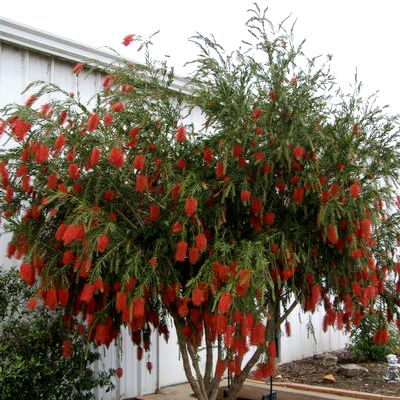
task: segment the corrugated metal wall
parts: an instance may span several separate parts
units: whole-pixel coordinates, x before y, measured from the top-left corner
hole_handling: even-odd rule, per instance
[[[36,79],[55,83],[65,90],[78,94],[83,102],[87,102],[102,86],[102,76],[99,72],[84,73],[77,77],[71,73],[74,64],[5,44],[0,42],[0,107],[12,102],[21,103],[29,97],[30,93],[21,94],[28,84]],[[147,359],[145,354],[141,363],[136,361],[136,347],[132,343],[128,333],[125,329],[121,336],[119,347],[124,349],[122,353],[115,344],[111,344],[109,349],[101,348],[102,358],[93,368],[99,370],[111,368],[115,369],[119,367],[123,368],[123,377],[115,381],[116,391],[107,394],[101,389],[96,390],[97,399],[123,399],[154,392],[156,388],[157,354],[158,347],[157,342],[158,338],[153,335],[152,340],[155,345],[149,359],[154,365],[153,373],[149,374],[145,367]],[[8,242],[7,236],[3,234],[0,240],[0,267],[7,267],[16,263],[5,256]],[[4,138],[0,145],[5,146]]]

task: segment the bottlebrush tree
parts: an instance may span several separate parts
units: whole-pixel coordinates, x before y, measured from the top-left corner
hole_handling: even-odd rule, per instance
[[[127,63],[107,67],[102,89],[97,95],[92,109],[52,84],[41,83],[25,104],[4,107],[0,131],[14,140],[14,146],[1,152],[1,206],[5,229],[13,234],[7,255],[21,260],[20,275],[29,285],[37,285],[36,295],[27,305],[33,308],[39,302],[50,308],[63,307],[66,328],[84,333],[98,345],[109,345],[119,334],[122,326],[128,326],[140,360],[149,347],[152,328],[168,338],[168,319],[172,319],[188,381],[198,399],[215,399],[224,373],[229,370],[233,378],[226,398],[234,399],[253,366],[257,377],[273,376],[276,351],[274,338],[283,323],[290,332],[287,318],[298,303],[304,311],[314,312],[321,302],[325,308],[324,331],[330,326],[348,330],[369,313],[378,313],[381,322],[376,334],[379,342],[387,340],[386,322],[398,318],[399,262],[395,259],[399,238],[399,202],[394,190],[399,174],[399,119],[360,97],[358,84],[350,95],[342,94],[326,66],[318,64],[318,59],[307,59],[283,26],[271,30],[264,13],[255,7],[247,24],[253,38],[242,49],[228,56],[212,37],[197,36],[192,39],[199,47],[200,55],[193,63],[192,96],[172,92],[173,71],[148,59],[146,67]],[[202,130],[184,122],[189,105],[201,108],[205,121]],[[201,368],[198,351],[204,344],[206,348],[205,367]],[[44,95],[58,91],[57,99],[43,105]],[[74,72],[84,73],[82,64]],[[243,361],[249,349],[254,351]]]

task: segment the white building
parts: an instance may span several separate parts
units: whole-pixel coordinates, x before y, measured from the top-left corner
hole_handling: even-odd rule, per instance
[[[77,62],[94,59],[107,64],[117,60],[117,56],[63,38],[4,19],[0,18],[0,107],[11,102],[23,102],[29,94],[20,95],[26,86],[34,80],[50,81],[71,92],[78,93],[85,102],[101,87],[102,77],[99,72],[92,72],[88,75],[82,74],[78,77],[70,72]],[[154,366],[151,376],[145,368],[146,360],[136,362],[136,349],[131,343],[128,332],[124,331],[120,342],[122,352],[112,345],[108,351],[104,350],[103,362],[98,364],[95,368],[111,367],[115,368],[122,367],[124,372],[123,377],[117,381],[116,393],[106,394],[99,390],[97,394],[98,399],[124,399],[155,392],[158,388],[186,381],[176,341],[176,337],[171,328],[171,336],[168,344],[153,334],[151,360]],[[322,312],[312,316],[315,336],[305,328],[309,322],[309,316],[296,309],[289,318],[292,328],[292,337],[288,338],[283,335],[280,339],[280,361],[286,362],[319,353],[344,348],[348,338],[342,333],[331,330],[326,333],[322,332]],[[6,237],[0,240],[0,266],[7,266],[11,262],[5,257],[7,242]],[[177,90],[183,89],[184,79],[177,79],[174,83],[172,89]],[[200,121],[200,113],[193,116],[195,123]]]

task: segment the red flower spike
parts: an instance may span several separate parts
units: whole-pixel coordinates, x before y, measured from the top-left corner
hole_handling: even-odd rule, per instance
[[[58,292],[58,300],[59,304],[63,307],[66,307],[68,304],[69,297],[69,293],[68,289],[59,289]]]
[[[83,302],[89,303],[92,300],[95,288],[93,284],[85,284],[82,290],[80,297],[80,301]]]
[[[187,242],[180,242],[177,244],[177,248],[175,256],[175,261],[180,262],[184,262],[186,257],[187,248],[188,246]]]
[[[46,293],[45,302],[46,306],[50,308],[51,309],[55,309],[55,308],[57,304],[57,289],[53,288],[49,288],[45,293]]]
[[[109,160],[110,163],[114,165],[114,167],[119,168],[123,167],[124,163],[124,154],[121,149],[122,148],[117,147],[113,147],[110,153]]]
[[[65,251],[62,258],[62,264],[64,265],[68,265],[72,262],[74,258],[74,254],[73,251],[69,250],[67,251]]]
[[[69,166],[68,171],[69,177],[71,180],[75,180],[79,178],[80,176],[79,168],[77,164],[73,163],[72,162]]]
[[[124,104],[122,102],[118,101],[119,102],[114,103],[111,105],[111,109],[115,112],[122,112],[125,108]]]
[[[327,235],[328,239],[331,244],[335,244],[337,243],[339,239],[338,236],[337,229],[335,226],[331,225],[330,224],[327,228]]]
[[[109,243],[109,238],[107,235],[103,234],[100,234],[97,241],[97,248],[100,253],[103,253],[106,249]]]
[[[232,302],[232,295],[228,292],[224,292],[221,296],[218,305],[218,311],[220,314],[224,314],[228,312],[231,306]]]
[[[142,175],[137,175],[136,178],[135,192],[144,192],[147,188],[148,184],[147,177]]]
[[[182,224],[178,223],[174,223],[171,229],[172,233],[181,233],[183,229],[183,228]]]
[[[200,306],[205,300],[205,294],[203,289],[199,288],[195,288],[192,293],[192,301],[193,305],[198,306]]]
[[[133,301],[133,316],[136,318],[140,318],[144,316],[145,312],[145,299],[141,297],[142,298],[135,298]]]
[[[113,115],[111,114],[106,114],[103,120],[105,126],[109,126],[112,125],[113,119]]]
[[[195,237],[196,247],[199,251],[203,251],[206,249],[207,245],[207,239],[205,234],[204,233],[200,233]]]
[[[285,324],[285,332],[287,337],[290,337],[291,335],[291,326],[289,321],[286,321]]]
[[[117,368],[116,372],[116,376],[118,377],[119,380],[123,375],[123,369],[121,368]]]
[[[188,198],[186,199],[185,208],[185,212],[188,217],[189,217],[193,216],[196,211],[197,207],[197,199],[195,198]]]
[[[140,171],[142,171],[144,167],[145,163],[145,157],[141,154],[139,154],[135,157],[134,162],[134,168]]]
[[[98,124],[100,120],[99,116],[97,114],[93,113],[92,113],[89,118],[87,123],[86,130],[89,132],[91,132],[97,129]]]
[[[213,153],[211,149],[204,149],[203,152],[203,159],[207,164],[211,162],[212,162],[213,158]]]
[[[224,179],[225,175],[225,168],[224,163],[220,162],[217,162],[216,165],[215,169],[215,173],[216,179],[221,180],[219,179]]]
[[[301,188],[295,188],[294,191],[293,199],[295,204],[299,204],[303,201],[304,195],[304,187],[299,187]]]
[[[133,34],[130,34],[126,35],[123,39],[122,43],[124,46],[128,46],[132,43],[134,39],[134,35]]]
[[[246,203],[250,200],[251,196],[251,192],[249,191],[242,191],[241,194],[241,201],[245,203]]]
[[[253,112],[252,117],[254,117],[252,118],[256,120],[261,116],[262,112],[260,108],[256,108]]]
[[[17,119],[12,123],[12,129],[13,133],[18,141],[22,141],[31,127],[31,124],[27,122]]]
[[[30,299],[29,299],[26,305],[26,307],[28,310],[32,311],[36,308],[38,301],[36,298],[32,298]]]
[[[64,339],[62,348],[63,352],[63,356],[65,359],[69,359],[71,356],[71,341],[69,340],[65,340]]]
[[[263,217],[266,225],[271,226],[274,224],[275,220],[275,213],[271,211],[269,211],[265,213]]]
[[[189,251],[189,261],[191,265],[193,265],[197,264],[200,258],[199,251],[199,249],[195,247],[196,248],[190,248]]]
[[[72,73],[77,75],[84,70],[84,68],[83,64],[79,63],[77,63],[74,67],[72,71]]]
[[[293,150],[293,154],[294,156],[297,160],[301,158],[302,158],[302,157],[304,153],[304,149],[300,146],[295,146]]]
[[[355,199],[359,197],[360,191],[361,191],[359,183],[356,182],[352,184],[349,189],[351,197]]]
[[[177,129],[176,137],[176,141],[179,143],[180,142],[184,142],[186,139],[186,128],[183,126],[179,126]]]
[[[101,158],[101,154],[100,150],[96,147],[93,147],[89,159],[89,167],[92,168],[99,163]]]
[[[53,148],[53,149],[56,153],[60,152],[65,145],[66,143],[66,139],[65,135],[61,134],[56,138]]]
[[[271,341],[273,342],[269,342],[267,346],[268,349],[268,353],[270,357],[274,358],[278,357],[277,356],[276,344],[275,341]]]
[[[150,206],[150,220],[154,222],[159,218],[160,213],[160,209],[159,205],[153,204],[151,205]]]
[[[20,272],[19,270],[20,276],[20,278],[26,282],[30,286],[34,284],[35,280],[35,271],[32,265],[27,263],[22,263],[20,266]]]
[[[262,211],[263,204],[261,199],[255,198],[252,199],[251,208],[254,214],[260,214]]]

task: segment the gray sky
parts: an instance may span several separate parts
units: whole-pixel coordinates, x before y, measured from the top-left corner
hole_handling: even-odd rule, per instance
[[[121,44],[122,38],[129,33],[145,36],[160,30],[154,41],[152,55],[161,60],[166,54],[170,56],[170,64],[176,66],[177,71],[183,73],[183,64],[196,56],[196,48],[186,40],[197,31],[206,34],[213,33],[221,44],[229,51],[235,49],[246,35],[245,23],[247,10],[254,2],[249,0],[205,0],[201,1],[157,0],[116,0],[112,1],[74,0],[63,1],[45,0],[15,0],[1,2],[0,12],[1,16],[74,40],[96,47],[109,46],[120,52],[125,56],[138,61],[142,59],[135,46],[124,48]],[[366,94],[379,90],[380,103],[391,105],[392,113],[400,112],[399,87],[400,59],[398,41],[400,37],[400,26],[399,19],[400,3],[396,0],[267,0],[259,0],[260,7],[269,5],[269,18],[277,23],[290,14],[297,19],[295,35],[299,41],[306,37],[306,53],[310,56],[321,54],[333,54],[332,69],[342,86],[352,82],[357,66],[359,78],[364,84]]]

